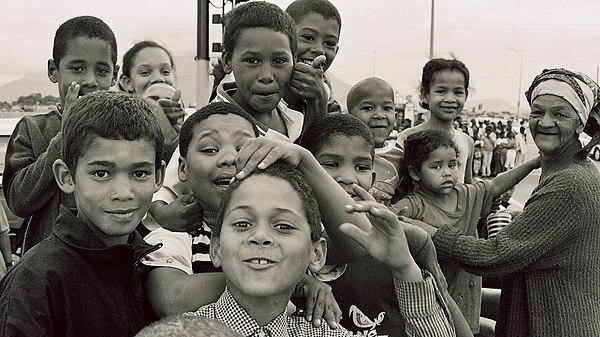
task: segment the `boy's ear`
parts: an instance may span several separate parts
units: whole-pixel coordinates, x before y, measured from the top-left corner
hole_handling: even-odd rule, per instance
[[[47,75],[49,79],[52,83],[57,83],[58,81],[58,65],[51,59],[48,60],[47,69]]]
[[[212,235],[210,241],[209,251],[211,260],[214,266],[217,268],[221,267],[220,248],[220,236]]]
[[[372,180],[370,186],[371,189],[376,180],[376,171],[374,170],[372,170]]]
[[[52,168],[55,179],[60,189],[65,193],[69,194],[74,192],[75,188],[74,177],[73,178],[74,172],[69,171],[70,170],[66,164],[62,159],[57,159],[53,164]]]
[[[114,67],[113,74],[111,81],[111,87],[115,85],[116,85],[118,76],[118,74],[120,67],[119,65],[115,65]]]
[[[408,166],[408,170],[410,175],[413,180],[418,181],[420,180],[420,178],[418,170],[416,170],[414,166],[410,165],[412,166]]]
[[[155,194],[161,188],[164,182],[166,167],[166,163],[163,159],[160,166],[156,171],[155,176]]]
[[[230,74],[232,72],[231,61],[231,57],[225,52],[227,51],[223,51],[222,54],[222,61],[223,69],[226,74]]]
[[[325,264],[326,260],[327,252],[327,242],[325,238],[321,237],[316,243],[312,243],[313,247],[313,252],[312,259],[309,264],[308,268],[311,272],[315,273],[322,269]],[[211,244],[212,246],[212,241]]]
[[[134,91],[132,80],[127,76],[123,74],[122,73],[118,80],[120,85],[129,93],[133,93]]]
[[[184,182],[187,181],[186,168],[186,159],[180,156],[178,160],[178,179],[180,182]]]

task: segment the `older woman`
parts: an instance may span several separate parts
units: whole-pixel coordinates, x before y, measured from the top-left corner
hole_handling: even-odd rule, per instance
[[[506,276],[502,289],[499,316],[496,327],[496,336],[600,336],[600,173],[586,155],[591,147],[600,140],[597,116],[597,103],[598,85],[585,75],[563,69],[545,70],[535,78],[526,95],[531,108],[529,119],[531,135],[540,151],[542,172],[539,183],[526,204],[521,214],[514,218],[513,222],[493,239],[484,240],[465,235],[453,226],[445,226],[437,230],[431,227],[424,228],[432,235],[440,259],[453,259],[468,271],[481,276]],[[592,141],[583,149],[578,137],[582,130],[593,136]]]

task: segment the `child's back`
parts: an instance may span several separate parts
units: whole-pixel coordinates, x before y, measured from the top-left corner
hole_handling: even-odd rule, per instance
[[[65,120],[65,132],[61,141],[62,155],[53,165],[53,172],[57,183],[63,192],[73,194],[76,201],[77,211],[62,206],[51,235],[27,252],[15,267],[0,281],[0,336],[132,336],[151,320],[151,311],[146,303],[139,266],[139,259],[159,247],[149,245],[134,231],[147,211],[153,193],[158,190],[162,181],[164,166],[162,159],[164,140],[150,106],[145,100],[130,95],[111,92],[98,92],[82,98],[75,102]]]
[[[73,197],[60,191],[52,174],[52,165],[60,154],[60,147],[63,107],[76,98],[97,90],[107,90],[115,84],[117,52],[116,39],[110,28],[98,18],[87,16],[71,18],[61,25],[57,31],[54,39],[53,58],[48,63],[48,75],[51,82],[58,84],[61,103],[57,109],[46,114],[23,117],[16,127],[7,146],[6,160],[3,176],[3,189],[7,203],[12,212],[21,217],[29,218],[22,251],[27,250],[50,234],[55,220],[58,216],[60,204],[72,209],[75,208]]]

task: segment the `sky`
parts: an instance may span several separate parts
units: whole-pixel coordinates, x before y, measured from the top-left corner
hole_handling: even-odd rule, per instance
[[[527,106],[523,93],[536,74],[545,68],[560,67],[581,71],[596,79],[600,59],[599,55],[600,47],[600,2],[595,0],[440,0],[435,0],[434,13],[434,57],[455,57],[466,64],[471,74],[470,93],[469,100],[499,98],[515,105],[520,99],[522,108]],[[0,0],[0,85],[23,77],[26,73],[45,70],[47,61],[51,56],[53,36],[59,25],[71,17],[79,15],[94,15],[105,21],[114,31],[118,41],[119,59],[137,41],[151,39],[162,43],[177,56],[193,58],[196,53],[196,29],[197,1],[131,0],[76,1],[56,0]],[[341,12],[342,24],[338,55],[329,71],[351,85],[364,78],[375,76],[388,81],[400,94],[416,96],[422,68],[429,58],[431,8],[432,2],[425,0],[330,0]],[[220,25],[210,24],[210,42],[217,42],[220,38]],[[211,13],[221,13],[214,5],[221,6],[223,0],[211,0]],[[284,9],[292,0],[271,0]],[[178,74],[178,76],[193,76],[196,74]]]

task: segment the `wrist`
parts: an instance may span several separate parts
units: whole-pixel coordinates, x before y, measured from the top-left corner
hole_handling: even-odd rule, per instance
[[[6,270],[7,269],[8,269],[14,266],[15,262],[12,260],[8,261],[5,261]]]

